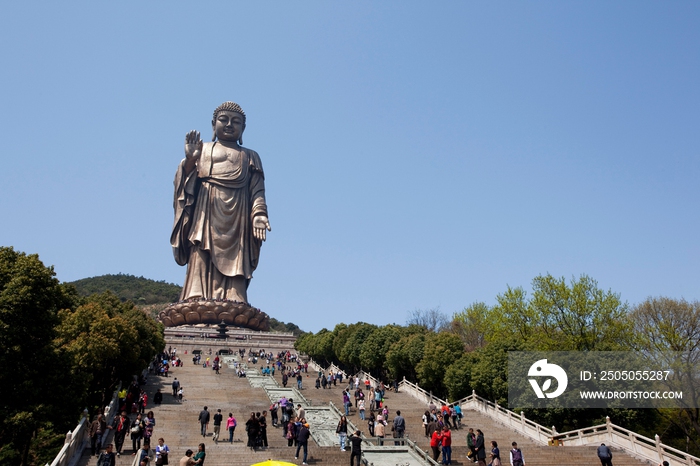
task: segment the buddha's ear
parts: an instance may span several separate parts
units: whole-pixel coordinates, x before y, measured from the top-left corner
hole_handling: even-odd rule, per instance
[[[215,126],[216,122],[215,119],[212,119],[212,142],[215,142],[216,140]]]
[[[241,136],[239,137],[238,144],[242,146],[243,144],[242,135],[245,130],[246,125],[243,122],[241,132]]]

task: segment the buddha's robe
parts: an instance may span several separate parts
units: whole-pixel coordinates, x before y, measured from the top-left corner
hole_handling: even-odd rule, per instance
[[[264,173],[259,155],[254,151],[244,148],[239,151],[219,147],[228,152],[224,160],[214,159],[216,143],[204,143],[197,167],[189,173],[185,173],[185,159],[180,163],[174,182],[174,205],[175,217],[171,240],[175,260],[180,265],[188,264],[186,277],[181,296],[182,300],[200,297],[211,299],[237,299],[233,284],[233,277],[244,278],[246,288],[258,264],[261,242],[253,237],[252,219],[258,215],[267,215],[264,184]]]

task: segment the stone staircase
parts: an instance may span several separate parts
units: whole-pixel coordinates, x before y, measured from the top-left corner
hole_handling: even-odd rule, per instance
[[[170,465],[177,465],[188,448],[196,452],[199,443],[204,443],[207,453],[205,466],[246,466],[269,459],[301,464],[301,451],[299,460],[294,459],[296,448],[287,446],[287,441],[282,434],[282,428],[274,428],[269,420],[267,432],[269,448],[252,452],[246,445],[245,423],[251,412],[261,412],[269,408],[270,403],[264,389],[251,387],[246,378],[238,378],[233,369],[224,365],[219,376],[212,370],[189,362],[184,367],[174,368],[167,379],[151,375],[146,386],[150,401],[159,387],[164,395],[163,403],[158,407],[149,404],[148,410],[154,410],[156,422],[152,445],[157,445],[157,438],[162,437],[171,450]],[[212,414],[221,408],[225,423],[229,412],[233,413],[238,423],[232,444],[228,442],[228,432],[221,431],[221,439],[226,441],[216,442],[212,440],[213,420],[210,424],[210,431],[205,438],[201,437],[198,414],[206,404]],[[348,464],[350,453],[331,447],[319,447],[310,439],[308,464],[333,465]],[[121,457],[117,458],[116,466],[131,466],[134,460],[131,448],[131,442],[127,436]],[[180,404],[171,395],[172,377],[177,377],[183,387],[184,399]],[[97,459],[89,455],[89,446],[77,464],[81,466],[95,466]],[[113,442],[110,435],[108,442]]]
[[[288,447],[281,428],[274,428],[268,420],[268,449],[253,451],[246,447],[245,422],[252,412],[260,412],[269,408],[270,401],[264,388],[251,386],[247,378],[238,378],[233,369],[225,366],[219,376],[212,370],[190,362],[179,368],[174,368],[168,378],[150,376],[146,387],[150,401],[159,387],[164,395],[163,405],[157,407],[150,405],[147,410],[154,410],[156,422],[153,445],[158,437],[163,437],[171,450],[170,464],[176,466],[188,448],[196,451],[199,443],[206,444],[206,466],[247,466],[269,459],[301,464],[301,459],[294,460],[295,447]],[[516,441],[522,450],[528,465],[561,466],[599,465],[595,447],[552,447],[542,446],[477,412],[465,410],[461,429],[453,431],[453,465],[472,464],[466,457],[466,427],[480,428],[484,433],[487,445],[494,439],[499,443],[505,465],[508,461],[508,452],[511,442]],[[424,435],[421,418],[427,406],[405,393],[386,391],[385,401],[391,411],[389,421],[394,418],[397,408],[401,410],[407,425],[407,436],[425,450],[429,450],[429,441]],[[230,411],[238,421],[233,443],[213,441],[211,431],[204,439],[200,433],[198,415],[205,404],[213,415],[220,408],[225,420]],[[342,412],[342,389],[347,386],[347,380],[330,389],[314,388],[317,373],[311,370],[304,377],[302,394],[308,405],[319,406],[332,402]],[[350,452],[340,452],[339,447],[321,447],[310,439],[308,464],[333,465],[348,464]],[[645,463],[614,449],[613,463],[617,466],[639,466]],[[134,458],[131,454],[131,442],[127,436],[122,455],[117,461],[117,466],[131,466]],[[181,382],[185,396],[181,404],[170,395],[173,376]],[[357,410],[353,407],[348,420],[367,435],[366,421],[360,421]],[[96,457],[90,457],[88,447],[79,462],[79,466],[96,465]],[[281,375],[277,371],[274,377],[281,388]],[[221,440],[228,440],[228,432],[221,431]],[[290,381],[287,387],[296,387],[296,381]],[[386,444],[393,444],[392,439],[387,439]]]
[[[508,453],[514,440],[522,451],[528,465],[565,466],[595,465],[600,463],[596,453],[596,447],[555,447],[543,446],[488,417],[474,411],[464,410],[461,428],[452,430],[452,463],[456,465],[472,464],[466,456],[468,450],[466,436],[469,427],[482,430],[489,450],[492,439],[498,443],[504,464],[508,464]],[[390,411],[389,422],[395,417],[397,409],[406,420],[406,436],[417,443],[424,450],[430,450],[429,440],[425,435],[421,417],[427,409],[426,405],[404,392],[395,393],[387,389],[385,393],[385,404]],[[313,388],[318,372],[309,370],[309,384],[304,378],[304,396],[315,404],[333,402],[342,412],[342,390],[348,386],[347,379],[333,388]],[[641,461],[621,451],[613,449],[613,464],[617,466],[638,466],[650,464]],[[359,420],[359,413],[354,407],[354,389],[350,395],[353,402],[348,421],[354,424],[367,435],[368,431],[366,421]],[[391,438],[384,443],[393,443]],[[390,435],[389,428],[386,436]]]

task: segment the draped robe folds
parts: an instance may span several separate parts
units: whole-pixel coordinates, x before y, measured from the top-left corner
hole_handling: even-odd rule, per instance
[[[234,284],[234,277],[238,278],[239,288],[242,279],[246,288],[258,263],[261,243],[253,235],[253,218],[258,215],[267,216],[264,185],[264,174],[259,154],[249,149],[241,148],[240,154],[235,154],[222,164],[213,160],[214,148],[218,143],[204,143],[197,168],[185,174],[185,159],[180,163],[174,182],[174,205],[175,217],[171,240],[175,260],[180,265],[187,265],[187,273],[180,299],[200,298],[213,299],[240,299]]]

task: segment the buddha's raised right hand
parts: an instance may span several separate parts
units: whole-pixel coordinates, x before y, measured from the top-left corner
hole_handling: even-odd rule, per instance
[[[185,155],[188,160],[193,159],[193,161],[197,161],[199,159],[203,145],[200,134],[198,131],[193,130],[187,133],[185,143]]]

